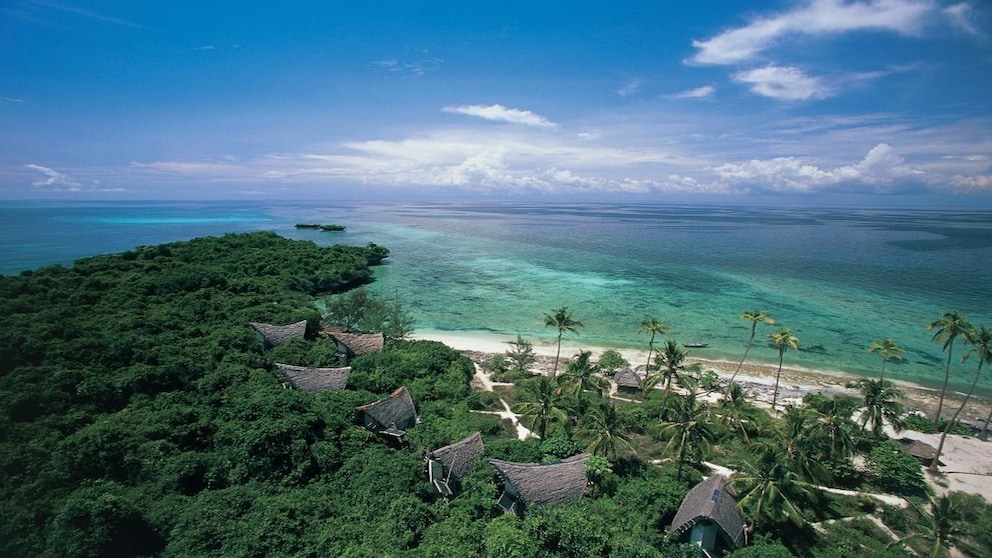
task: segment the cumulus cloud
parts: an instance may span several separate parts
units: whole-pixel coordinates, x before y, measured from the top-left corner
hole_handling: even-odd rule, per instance
[[[708,85],[669,95],[670,98],[683,99],[695,99],[712,97],[715,93],[715,87]]]
[[[748,86],[752,92],[763,96],[780,100],[793,101],[804,101],[814,99],[822,99],[831,96],[834,92],[820,78],[809,76],[799,68],[770,65],[762,68],[740,71],[734,74],[734,80]]]
[[[843,184],[857,184],[883,186],[891,184],[898,179],[912,178],[923,179],[923,173],[906,164],[890,145],[882,143],[877,145],[858,163],[831,169],[824,169],[804,159],[795,157],[781,157],[764,160],[755,159],[744,163],[730,163],[718,166],[712,169],[720,178],[731,183],[748,183],[774,191],[785,192],[809,192]]]
[[[556,127],[555,123],[533,112],[506,107],[500,104],[492,105],[474,105],[450,106],[442,108],[443,112],[479,117],[487,120],[512,123],[538,127]]]
[[[919,34],[930,16],[940,8],[934,0],[873,0],[849,2],[844,0],[813,0],[792,10],[769,17],[755,19],[745,26],[726,31],[706,40],[694,40],[693,45],[698,51],[689,61],[700,64],[737,64],[752,60],[764,51],[776,45],[785,37],[798,35],[817,36],[833,35],[856,31],[874,30],[892,32],[905,35]]]
[[[47,178],[37,180],[32,182],[32,186],[38,188],[51,188],[57,190],[79,191],[83,185],[66,174],[54,170],[50,168],[34,164],[25,164],[26,168],[40,172],[47,176]]]

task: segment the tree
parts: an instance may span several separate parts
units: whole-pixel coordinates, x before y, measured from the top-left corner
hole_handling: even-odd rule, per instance
[[[694,388],[687,395],[678,397],[669,410],[669,419],[660,423],[656,428],[658,437],[667,441],[663,452],[673,457],[677,464],[677,478],[681,481],[683,465],[688,462],[694,465],[700,464],[708,451],[712,442],[716,435],[716,425],[711,421],[712,414],[708,405],[698,402]]]
[[[753,433],[757,431],[757,424],[760,420],[763,412],[756,407],[747,400],[747,395],[744,389],[739,383],[733,382],[727,389],[725,394],[718,404],[716,411],[719,416],[719,423],[732,432],[741,434],[746,444],[751,442],[749,432]]]
[[[601,371],[612,376],[620,369],[625,368],[630,366],[630,362],[618,351],[614,349],[607,349],[602,352],[597,362],[597,364]]]
[[[668,327],[660,320],[654,317],[645,319],[641,322],[641,326],[636,333],[641,334],[650,334],[649,346],[649,350],[645,367],[645,375],[650,373],[651,356],[653,352],[655,339],[656,335],[663,335],[667,333]]]
[[[596,455],[601,455],[615,460],[618,456],[618,450],[621,445],[634,452],[631,438],[623,431],[620,421],[617,416],[615,405],[611,402],[603,402],[598,408],[587,414],[576,434],[578,438],[588,442],[586,450]]]
[[[760,322],[769,325],[775,325],[775,320],[769,316],[762,310],[747,310],[738,317],[742,321],[747,321],[751,322],[750,335],[743,357],[731,378],[729,383],[733,384],[737,374],[740,372],[755,338],[757,324]]]
[[[598,369],[590,360],[592,353],[588,351],[580,351],[573,360],[568,363],[562,376],[558,378],[558,388],[555,394],[560,395],[569,391],[576,397],[576,420],[585,412],[586,403],[584,395],[587,392],[594,392],[601,395],[607,384],[603,378],[597,375]]]
[[[520,373],[528,372],[529,368],[538,360],[533,350],[533,345],[518,334],[516,340],[506,343],[512,346],[510,350],[506,351],[505,356],[506,360],[509,361],[511,369],[515,372]]]
[[[922,522],[915,525],[918,531],[890,544],[890,546],[905,546],[908,542],[921,538],[929,539],[930,543],[927,553],[927,558],[939,558],[945,555],[955,544],[956,535],[960,530],[957,525],[963,518],[960,512],[960,506],[962,493],[953,492],[935,499],[931,495],[929,511],[924,510],[917,504],[913,504]]]
[[[875,438],[880,438],[883,432],[884,422],[888,421],[894,427],[897,432],[902,429],[903,424],[902,417],[905,408],[896,400],[905,398],[905,394],[891,382],[886,380],[861,379],[857,383],[858,388],[862,395],[864,407],[861,417],[861,432],[865,431],[868,424],[871,424],[871,432]]]
[[[971,326],[965,317],[954,311],[944,311],[941,318],[926,325],[926,331],[937,330],[932,340],[936,342],[943,342],[943,350],[947,352],[947,357],[945,369],[945,376],[939,398],[938,407],[934,419],[934,431],[938,429],[947,388],[949,382],[950,368],[954,342],[957,337],[965,333]]]
[[[649,373],[642,382],[642,388],[645,393],[661,382],[665,382],[665,400],[669,396],[673,381],[682,384],[686,381],[686,372],[698,373],[701,367],[697,364],[688,365],[684,364],[689,353],[680,347],[678,343],[672,340],[667,340],[663,350],[656,355],[654,373]]]
[[[900,347],[895,339],[887,338],[887,339],[874,341],[868,348],[868,352],[879,352],[882,359],[882,365],[879,380],[883,380],[885,371],[886,361],[890,358],[902,361],[903,357],[904,349]]]
[[[799,476],[791,467],[792,462],[781,445],[773,442],[752,443],[748,452],[735,465],[736,471],[729,482],[739,495],[739,504],[756,526],[765,521],[776,523],[788,520],[800,526],[805,520],[801,510],[801,501],[810,495],[809,484],[801,480]]]
[[[515,411],[521,414],[521,419],[530,430],[536,433],[543,441],[545,437],[548,425],[554,422],[562,422],[566,419],[565,414],[558,405],[557,387],[552,379],[546,376],[541,376],[533,381],[525,383],[521,386],[521,400]]]
[[[544,314],[543,321],[545,327],[554,327],[557,331],[557,349],[552,374],[552,378],[556,378],[557,368],[559,361],[563,334],[567,332],[577,333],[577,329],[583,327],[582,322],[574,319],[571,312],[568,307],[562,307],[552,310],[551,314]]]
[[[978,362],[974,378],[964,399],[952,417],[945,426],[941,434],[935,457],[929,467],[929,471],[934,472],[938,471],[938,463],[948,433],[969,401],[980,378],[982,366],[992,357],[992,332],[983,325],[979,329],[971,328],[965,334],[965,341],[973,347],[963,355],[962,362],[967,361],[972,355],[976,356]]]
[[[795,336],[790,328],[782,327],[779,331],[768,335],[779,352],[779,362],[773,394],[772,407],[773,413],[776,409],[776,405],[780,379],[783,363],[785,351],[789,348],[795,350],[799,350],[799,339]]]

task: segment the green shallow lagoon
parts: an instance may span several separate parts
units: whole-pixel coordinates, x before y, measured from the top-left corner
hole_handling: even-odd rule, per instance
[[[933,386],[941,381],[945,356],[924,327],[946,310],[958,310],[976,324],[992,325],[992,212],[976,211],[869,210],[786,207],[494,203],[336,204],[327,202],[233,203],[159,203],[137,204],[37,204],[17,213],[24,222],[0,225],[4,274],[94,254],[203,235],[264,229],[320,243],[381,244],[392,250],[386,265],[378,268],[372,289],[386,296],[401,296],[419,329],[500,336],[511,341],[518,333],[543,343],[556,334],[542,325],[541,316],[555,307],[568,306],[586,326],[568,344],[642,348],[648,339],[635,333],[642,319],[655,315],[671,327],[671,337],[680,341],[706,341],[711,346],[694,354],[710,358],[740,359],[750,325],[737,319],[744,309],[762,309],[797,333],[803,351],[786,355],[787,365],[876,375],[881,357],[865,352],[872,340],[893,336],[906,348],[905,362],[888,364],[887,371],[892,377]],[[975,362],[959,363],[965,349],[957,343],[951,384],[964,390],[973,376]],[[761,326],[750,360],[777,362],[777,352],[766,344],[765,335],[777,328]],[[332,222],[347,225],[346,234],[294,229],[295,222]],[[992,377],[986,375],[980,385],[984,394],[992,394]]]

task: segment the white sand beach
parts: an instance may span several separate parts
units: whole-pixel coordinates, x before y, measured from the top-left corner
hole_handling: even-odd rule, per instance
[[[948,435],[941,458],[941,474],[934,476],[926,476],[938,495],[951,490],[983,495],[986,500],[992,502],[992,442],[981,441],[975,437]],[[798,404],[806,393],[843,394],[857,395],[857,391],[844,386],[860,377],[838,371],[784,367],[780,378],[779,401],[783,404]],[[492,355],[507,352],[512,338],[480,332],[476,334],[428,331],[415,334],[411,338],[439,341],[480,361]],[[736,379],[747,389],[756,405],[768,407],[770,403],[777,367],[761,364],[745,363]],[[935,390],[905,382],[897,382],[907,397],[903,402],[907,410],[932,415],[936,410],[939,393]],[[961,417],[962,421],[975,425],[982,425],[992,403],[986,398],[972,398]],[[707,359],[691,356],[689,360],[701,364],[705,370],[712,370],[725,380],[729,379],[739,362]],[[534,343],[533,348],[541,360],[534,370],[549,372],[557,349],[555,343]],[[561,348],[561,362],[566,361],[581,350],[593,351],[594,357],[607,348],[579,345],[572,341],[564,341]],[[936,447],[939,442],[939,435],[904,431],[891,436],[916,439]],[[634,367],[643,364],[647,358],[647,350],[617,349]],[[945,416],[955,411],[964,397],[958,393],[949,393],[944,402]]]

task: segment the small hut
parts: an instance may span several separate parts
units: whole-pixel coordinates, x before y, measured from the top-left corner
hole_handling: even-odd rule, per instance
[[[293,339],[298,338],[302,339],[306,337],[307,329],[307,320],[302,320],[291,324],[283,325],[278,325],[254,322],[248,324],[259,334],[266,349],[274,347]]]
[[[425,457],[430,481],[444,498],[451,498],[455,493],[460,477],[466,473],[473,461],[483,454],[484,448],[479,431],[457,442],[430,452]]]
[[[342,365],[346,365],[354,357],[381,352],[384,346],[384,336],[381,332],[368,334],[339,331],[326,331],[327,335],[337,344],[337,353]]]
[[[587,474],[584,461],[592,454],[583,453],[562,460],[550,463],[521,463],[490,459],[489,463],[496,469],[504,483],[504,490],[497,503],[505,511],[521,515],[526,505],[539,504],[557,505],[568,503],[581,498],[587,485]]]
[[[351,369],[350,367],[336,368],[320,368],[296,366],[287,364],[277,363],[275,365],[285,376],[294,389],[311,392],[331,391],[345,389]]]
[[[905,452],[919,460],[923,466],[930,467],[937,454],[937,449],[930,445],[922,441],[905,437],[898,440],[901,449]],[[939,466],[944,464],[938,461]]]
[[[630,368],[626,368],[619,371],[614,375],[614,382],[616,383],[618,391],[622,393],[631,394],[639,393],[640,389],[640,385],[643,378],[637,373]]]
[[[357,417],[362,426],[375,433],[397,442],[402,442],[407,429],[411,428],[416,424],[417,418],[415,407],[411,396],[406,387],[402,385],[386,398],[372,403],[357,407]]]
[[[727,477],[721,474],[715,474],[704,480],[691,489],[683,500],[671,526],[669,537],[686,539],[690,542],[698,544],[709,554],[722,555],[724,551],[730,551],[745,545],[745,521],[732,494],[727,486]]]

